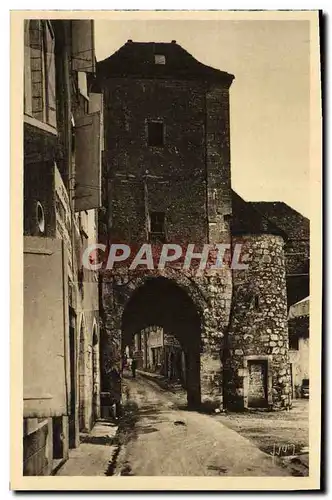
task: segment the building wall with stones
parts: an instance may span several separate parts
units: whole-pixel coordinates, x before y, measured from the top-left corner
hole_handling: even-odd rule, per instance
[[[165,215],[164,241],[178,244],[231,243],[234,235],[234,197],[231,188],[229,112],[229,88],[234,76],[201,64],[176,43],[135,43],[129,41],[114,54],[97,65],[98,85],[104,96],[105,135],[106,141],[104,159],[104,210],[100,217],[100,238],[108,242],[128,243],[134,251],[143,243],[151,242],[151,213],[156,212]],[[109,365],[120,364],[123,337],[126,345],[130,338],[148,326],[157,324],[156,310],[166,324],[179,313],[179,306],[187,313],[186,322],[170,324],[187,356],[187,379],[193,402],[212,402],[218,406],[247,407],[248,364],[252,367],[253,356],[262,356],[266,365],[266,397],[273,408],[286,407],[289,402],[289,386],[287,314],[283,241],[279,231],[269,233],[269,223],[260,225],[262,217],[252,208],[253,220],[241,228],[248,236],[246,243],[251,267],[249,271],[232,271],[227,265],[223,270],[197,272],[197,268],[186,271],[174,263],[162,270],[134,272],[123,266],[101,274],[101,289],[103,322],[102,343],[103,390],[107,390],[107,372]],[[158,147],[149,145],[149,121],[163,124],[163,141]],[[260,312],[248,309],[247,294],[259,289]],[[165,65],[155,64],[155,54],[164,54]],[[243,201],[244,211],[251,207]],[[178,304],[171,298],[178,297]]]
[[[230,270],[226,269],[223,273],[218,273],[193,277],[191,273],[187,273],[170,267],[162,271],[151,271],[145,270],[136,276],[124,269],[121,273],[114,273],[103,280],[103,288],[102,295],[104,315],[104,332],[102,352],[103,359],[101,368],[108,368],[110,363],[120,366],[120,354],[122,350],[121,340],[124,334],[123,320],[126,315],[126,309],[135,292],[139,291],[145,283],[164,278],[175,287],[180,289],[185,293],[197,312],[199,320],[200,336],[197,347],[200,376],[200,380],[193,382],[199,385],[202,401],[215,401],[217,405],[222,405],[222,367],[220,353],[222,339],[225,334],[230,314],[232,282]],[[187,336],[187,345],[184,339],[184,345],[193,346],[197,340],[189,329]],[[160,294],[160,300],[165,303],[165,314],[170,314],[170,308],[167,304],[168,297]],[[142,316],[147,315],[148,309],[152,307],[149,303],[141,309]],[[104,381],[107,386],[107,378],[104,371]],[[182,325],[184,338],[186,325]],[[136,332],[141,329],[138,325]],[[197,363],[195,358],[192,362]]]
[[[301,386],[304,380],[309,378],[309,348],[310,344],[309,335],[309,316],[303,316],[294,318],[288,320],[288,324],[290,344],[290,349],[289,353],[292,370],[293,397],[301,397]]]
[[[242,408],[248,408],[251,389],[250,384],[250,363],[266,362],[265,387],[266,405],[274,408],[288,407],[290,403],[291,383],[288,349],[287,308],[287,300],[285,274],[284,241],[282,237],[270,234],[263,235],[246,235],[235,237],[233,241],[242,244],[242,263],[248,265],[248,270],[233,270],[233,286],[234,286],[230,327],[224,353],[227,369],[227,405]]]
[[[252,202],[251,204],[261,213],[266,216],[286,233],[285,255],[286,259],[286,275],[288,302],[288,307],[308,296],[310,292],[309,287],[310,247],[310,221],[284,202]]]
[[[165,240],[185,246],[190,243],[199,243],[230,241],[230,230],[227,218],[231,213],[229,130],[229,88],[233,76],[217,71],[213,78],[180,76],[169,72],[178,71],[170,63],[173,51],[188,59],[192,57],[176,44],[137,44],[129,42],[122,48],[127,64],[132,56],[135,64],[128,69],[136,74],[128,75],[112,56],[98,64],[97,71],[100,86],[104,95],[105,137],[105,152],[104,156],[107,212],[104,218],[106,229],[104,236],[112,241],[128,242],[133,249],[150,240],[149,214],[153,212],[165,213]],[[229,271],[218,277],[198,277],[190,271],[186,274],[175,268],[154,275],[167,277],[171,283],[183,289],[195,303],[202,327],[202,335],[196,349],[199,353],[200,380],[196,382],[205,397],[214,396],[215,379],[220,379],[220,341],[228,321],[232,283]],[[122,332],[122,314],[131,297],[150,273],[144,273],[144,278],[132,278],[130,272],[124,277],[115,273],[110,277],[103,276],[104,342],[103,354],[107,365],[109,358],[117,362]],[[134,67],[141,49],[146,50],[154,70],[153,50],[168,51],[166,67],[156,69],[161,72],[158,78],[146,76],[146,64],[143,71]],[[148,123],[159,120],[163,125],[163,143],[159,148],[148,144]]]
[[[229,240],[229,229],[225,217],[231,214],[230,164],[229,151],[229,112],[228,89],[217,85],[206,86],[202,82],[113,78],[109,78],[104,84],[106,139],[105,164],[107,168],[108,204],[108,224],[113,241],[131,242],[138,245],[147,240],[146,203],[149,211],[165,213],[167,240],[183,244],[194,241],[203,242],[220,240],[222,232],[225,240]],[[154,120],[163,120],[165,144],[161,147],[148,147],[147,142],[147,123]]]

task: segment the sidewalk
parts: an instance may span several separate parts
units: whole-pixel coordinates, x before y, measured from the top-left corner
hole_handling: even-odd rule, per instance
[[[119,448],[114,439],[118,428],[116,424],[106,420],[98,420],[90,433],[82,436],[82,441],[79,448],[69,450],[69,458],[57,472],[56,476],[100,476],[111,475],[112,471],[112,467],[118,452]]]

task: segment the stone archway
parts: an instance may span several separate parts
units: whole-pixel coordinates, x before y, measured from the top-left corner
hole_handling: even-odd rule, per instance
[[[122,341],[123,321],[124,312],[132,297],[151,280],[163,279],[170,282],[184,293],[199,318],[200,328],[200,378],[199,382],[201,399],[202,403],[222,408],[223,402],[223,364],[221,356],[229,319],[232,288],[232,276],[230,270],[226,270],[222,273],[203,273],[194,275],[172,267],[159,271],[143,270],[139,273],[133,273],[126,269],[122,269],[103,276],[102,286],[103,304],[103,319],[101,347],[102,386],[104,391],[109,391],[108,371],[112,365],[120,369],[123,349]],[[198,356],[196,356],[196,366],[198,363]]]
[[[126,345],[133,345],[133,336],[139,332],[145,330],[153,325],[157,325],[163,330],[163,334],[176,339],[186,358],[186,377],[187,397],[189,406],[199,406],[201,399],[200,366],[202,319],[200,312],[187,292],[173,280],[163,277],[150,277],[132,291],[131,296],[123,308],[121,328],[122,334],[122,352]],[[162,346],[166,349],[164,336]]]

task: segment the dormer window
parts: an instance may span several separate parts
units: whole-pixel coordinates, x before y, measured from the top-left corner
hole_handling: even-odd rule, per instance
[[[165,65],[166,64],[166,60],[165,55],[157,54],[156,53],[154,57],[155,61],[155,64]]]

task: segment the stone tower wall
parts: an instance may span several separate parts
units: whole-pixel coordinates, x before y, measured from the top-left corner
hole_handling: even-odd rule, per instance
[[[266,363],[267,406],[274,409],[290,406],[291,382],[288,349],[287,302],[284,250],[284,240],[279,236],[265,234],[237,237],[232,243],[242,243],[242,262],[248,265],[248,270],[233,270],[233,299],[230,325],[224,351],[227,369],[225,375],[225,395],[228,406],[243,408],[250,406],[250,393],[253,389],[257,381],[253,376],[250,381],[250,365],[261,362]]]

